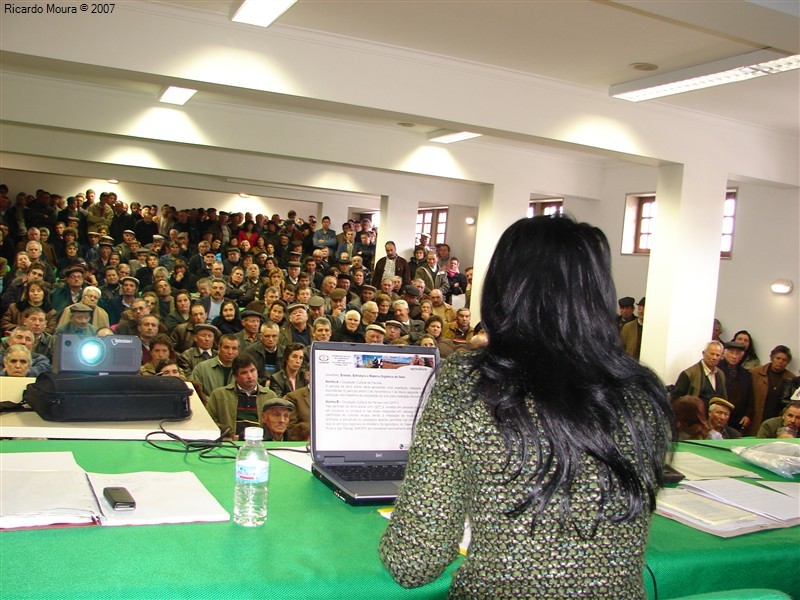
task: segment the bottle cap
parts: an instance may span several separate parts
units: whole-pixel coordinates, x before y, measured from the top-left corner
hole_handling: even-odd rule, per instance
[[[247,427],[244,431],[244,436],[246,441],[263,441],[263,429],[259,427]]]

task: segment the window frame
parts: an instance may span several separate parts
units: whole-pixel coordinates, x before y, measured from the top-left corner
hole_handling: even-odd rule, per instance
[[[419,246],[419,242],[421,234],[425,234],[429,236],[429,245],[434,246],[439,244],[446,243],[446,238],[449,215],[449,211],[448,207],[428,207],[418,209],[415,227],[415,244]],[[431,217],[429,221],[424,218],[427,216]]]
[[[554,197],[552,198],[543,198],[530,201],[527,214],[528,218],[536,216],[549,216],[555,214],[563,215],[564,209],[564,197]]]

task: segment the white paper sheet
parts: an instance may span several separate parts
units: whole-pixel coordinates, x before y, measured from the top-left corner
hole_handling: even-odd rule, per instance
[[[93,473],[87,474],[104,514],[103,525],[115,526],[120,525],[141,525],[198,522],[220,522],[229,520],[230,516],[192,472],[139,472],[120,474],[99,474]],[[126,487],[136,502],[136,509],[132,511],[114,511],[103,496],[104,487]]]
[[[0,470],[7,471],[83,471],[75,460],[72,452],[66,452],[41,452],[19,453],[8,452],[0,454]]]
[[[800,519],[800,504],[793,498],[760,486],[733,479],[719,479],[695,482],[685,482],[681,485],[687,488],[730,505],[738,507],[748,511],[785,522],[792,522]]]
[[[758,482],[764,486],[768,487],[783,494],[800,501],[800,482],[785,482],[763,481]]]
[[[750,471],[731,466],[688,452],[674,452],[671,465],[677,470],[684,474],[687,480],[693,481],[720,478],[741,477],[760,478],[760,476]]]
[[[305,470],[311,473],[312,461],[311,456],[309,452],[298,452],[299,448],[293,451],[286,449],[270,449],[269,454],[281,459]]]

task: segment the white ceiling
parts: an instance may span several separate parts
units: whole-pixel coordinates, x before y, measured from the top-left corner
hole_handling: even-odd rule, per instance
[[[690,2],[659,1],[529,0],[447,1],[373,0],[358,1],[322,0],[300,0],[277,22],[277,27],[301,28],[454,58],[606,91],[611,85],[768,47],[790,54],[800,53],[800,19],[797,1],[694,0]],[[796,134],[800,128],[800,71],[786,73],[652,101]],[[239,0],[147,0],[153,2],[230,17],[239,5]],[[654,63],[660,69],[645,74],[628,66],[640,62]]]

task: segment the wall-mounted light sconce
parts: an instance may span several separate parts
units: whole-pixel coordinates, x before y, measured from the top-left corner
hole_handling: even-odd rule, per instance
[[[467,225],[471,226],[475,224],[476,220],[475,217],[470,216],[465,219]]]
[[[790,294],[793,290],[793,282],[788,279],[776,279],[771,285],[771,291],[776,294]]]
[[[106,181],[110,184],[118,184],[119,182],[119,180],[115,179],[109,179]]]
[[[245,199],[250,198],[250,195],[245,193],[238,193],[239,197]]]

